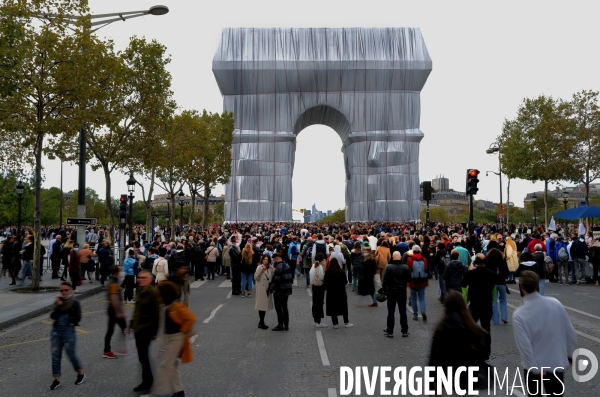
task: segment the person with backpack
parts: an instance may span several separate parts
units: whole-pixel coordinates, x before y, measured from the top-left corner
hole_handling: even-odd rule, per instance
[[[304,271],[306,279],[306,288],[310,288],[311,284],[311,277],[309,273],[311,269],[312,265],[311,259],[312,257],[312,250],[313,244],[312,240],[309,236],[305,241],[304,248],[303,246],[301,254],[302,260],[302,264]]]
[[[315,244],[314,242],[313,247],[311,255],[312,255],[311,259],[313,263],[315,262],[317,253],[322,253],[326,259],[329,257],[329,248],[328,244],[324,241],[322,233],[318,233],[320,234],[317,234]]]
[[[362,246],[360,241],[355,241],[353,249],[350,254],[350,263],[348,267],[352,269],[352,291],[356,291],[358,287],[358,283],[362,278],[362,265],[363,259]]]
[[[294,236],[291,241],[288,248],[287,252],[288,264],[291,270],[293,275],[296,276],[296,267],[298,259],[300,253],[298,241],[298,237]]]
[[[571,284],[569,280],[569,257],[567,244],[565,244],[563,236],[558,236],[555,246],[555,250],[557,259],[557,273],[558,281],[560,285],[569,285]],[[563,284],[563,273],[565,277],[565,283]]]
[[[141,269],[152,271],[154,266],[154,263],[158,257],[155,248],[151,247],[148,250],[148,255],[141,264]]]
[[[139,271],[139,263],[134,257],[134,250],[129,248],[128,252],[128,256],[123,263],[123,269],[125,274],[125,278],[124,283],[125,287],[124,298],[125,302],[131,301],[133,303],[134,294],[133,291],[135,283],[135,278]]]
[[[425,294],[425,288],[429,286],[428,281],[428,268],[427,261],[421,254],[421,247],[416,243],[412,248],[412,253],[414,254],[408,256],[406,263],[411,273],[412,280],[409,284],[411,295],[411,299],[413,315],[413,320],[418,321],[417,297],[418,299],[423,321],[427,321]]]

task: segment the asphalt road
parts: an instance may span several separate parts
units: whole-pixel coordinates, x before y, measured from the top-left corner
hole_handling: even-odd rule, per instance
[[[290,332],[263,331],[257,328],[258,318],[253,299],[229,296],[230,289],[223,286],[224,278],[218,276],[216,281],[206,282],[191,291],[190,307],[198,318],[196,330],[199,335],[194,347],[195,361],[180,368],[185,392],[189,396],[340,396],[340,366],[376,366],[426,366],[433,330],[444,308],[436,299],[437,282],[432,281],[426,293],[429,322],[409,320],[410,338],[383,338],[382,330],[385,326],[387,311],[385,304],[373,309],[366,305],[370,302],[348,290],[350,318],[355,327],[333,329],[329,317],[324,320],[330,327],[316,330],[311,317],[311,298],[301,278],[290,299]],[[83,319],[79,330],[77,351],[83,363],[87,377],[84,385],[74,386],[75,375],[65,354],[63,358],[63,386],[57,391],[47,390],[52,380],[49,334],[52,322],[46,317],[35,319],[0,334],[0,396],[18,395],[23,396],[137,396],[132,390],[142,379],[136,357],[122,356],[115,360],[102,359],[103,341],[107,320],[105,295],[98,295],[83,301]],[[571,309],[569,314],[575,327],[579,332],[578,345],[590,350],[600,357],[600,287],[547,284],[546,293],[555,297]],[[511,383],[520,362],[520,357],[513,338],[512,324],[492,326],[492,365],[503,371],[509,367]],[[588,383],[575,383],[569,369],[565,382],[569,396],[600,396],[600,373]],[[113,351],[125,349],[125,339],[116,334],[113,338]],[[514,285],[510,287],[516,290],[509,297],[509,304],[516,307],[522,303]],[[267,325],[276,325],[275,311],[267,313]],[[154,371],[159,365],[156,356],[158,342],[153,342]],[[375,395],[380,395],[378,384]],[[519,389],[513,394],[520,397]],[[514,310],[509,307],[509,317]],[[507,395],[505,391],[496,395]],[[319,349],[320,337],[323,343]]]

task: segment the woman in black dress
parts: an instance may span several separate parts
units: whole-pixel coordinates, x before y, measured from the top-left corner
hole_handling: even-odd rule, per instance
[[[345,287],[348,282],[346,274],[342,270],[336,258],[331,258],[330,262],[324,278],[324,288],[326,292],[326,314],[332,318],[333,329],[338,329],[338,316],[342,315],[346,328],[350,328],[354,325],[349,322],[348,315],[348,310],[346,290]]]

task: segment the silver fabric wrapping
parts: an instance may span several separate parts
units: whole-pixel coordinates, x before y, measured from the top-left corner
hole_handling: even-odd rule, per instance
[[[346,174],[346,220],[351,221],[405,221],[418,219],[420,210],[418,165],[419,147],[423,134],[420,130],[420,93],[432,69],[432,63],[419,28],[281,29],[228,28],[223,30],[221,40],[213,60],[213,71],[224,99],[224,110],[234,112],[235,123],[231,180],[226,187],[225,216],[227,222],[264,221],[290,221],[292,217],[292,178],[294,166],[296,137],[304,128],[316,124],[328,125],[338,133],[342,141]],[[327,191],[323,176],[316,174],[315,190]]]

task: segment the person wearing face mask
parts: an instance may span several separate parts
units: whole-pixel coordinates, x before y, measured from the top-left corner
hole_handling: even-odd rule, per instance
[[[79,245],[78,243],[74,243],[69,254],[69,265],[68,269],[71,282],[73,290],[76,290],[76,286],[80,283],[80,264]]]

